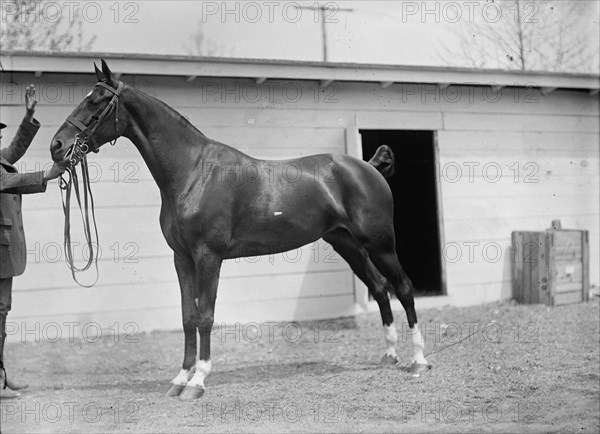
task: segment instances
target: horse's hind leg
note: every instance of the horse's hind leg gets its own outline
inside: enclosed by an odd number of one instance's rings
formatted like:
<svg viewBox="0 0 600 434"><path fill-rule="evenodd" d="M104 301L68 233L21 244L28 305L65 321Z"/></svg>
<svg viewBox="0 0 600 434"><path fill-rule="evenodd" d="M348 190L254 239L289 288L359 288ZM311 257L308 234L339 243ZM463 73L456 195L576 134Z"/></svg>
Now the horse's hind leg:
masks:
<svg viewBox="0 0 600 434"><path fill-rule="evenodd" d="M395 348L397 341L397 334L393 320L393 316L388 295L388 291L391 289L390 284L387 280L377 269L369 258L368 252L356 241L349 232L344 229L337 229L323 236L323 239L332 245L334 249L350 266L355 274L363 281L378 304L382 320L386 345L386 351L382 359L382 363L398 363Z"/></svg>
<svg viewBox="0 0 600 434"><path fill-rule="evenodd" d="M405 310L411 335L413 372L420 372L420 366L429 366L424 356L423 352L425 347L425 343L417 323L417 317L414 305L414 299L412 283L400 265L395 249L395 242L392 230L388 236L371 238L376 242L370 240L366 241L365 246L371 259L382 274L387 277L394 289L397 297Z"/></svg>

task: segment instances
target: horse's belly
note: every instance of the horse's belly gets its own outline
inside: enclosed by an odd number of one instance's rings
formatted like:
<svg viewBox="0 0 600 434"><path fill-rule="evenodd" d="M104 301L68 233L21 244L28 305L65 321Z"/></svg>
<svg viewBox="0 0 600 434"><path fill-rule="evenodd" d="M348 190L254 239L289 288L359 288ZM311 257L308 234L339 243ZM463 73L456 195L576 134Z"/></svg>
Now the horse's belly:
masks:
<svg viewBox="0 0 600 434"><path fill-rule="evenodd" d="M243 221L234 228L228 254L232 257L254 256L281 252L294 249L317 240L328 230L330 221L324 213L318 214L308 211L283 209L280 211L274 210L259 217L247 215Z"/></svg>
<svg viewBox="0 0 600 434"><path fill-rule="evenodd" d="M277 239L248 240L235 242L229 248L225 255L224 259L229 259L243 257L256 256L281 253L290 250L294 250L319 239L321 236L314 236L312 237L305 237L287 240Z"/></svg>

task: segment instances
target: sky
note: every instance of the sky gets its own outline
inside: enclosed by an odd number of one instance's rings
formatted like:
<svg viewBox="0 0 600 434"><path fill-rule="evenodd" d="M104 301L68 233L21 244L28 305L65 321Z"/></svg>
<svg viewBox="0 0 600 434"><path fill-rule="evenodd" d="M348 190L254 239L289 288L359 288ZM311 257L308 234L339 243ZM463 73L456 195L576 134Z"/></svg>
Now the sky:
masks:
<svg viewBox="0 0 600 434"><path fill-rule="evenodd" d="M190 36L200 27L206 40L205 46L211 54L237 57L306 60L323 60L321 15L312 10L298 10L295 5L312 6L315 2L262 1L258 2L209 2L177 1L157 1L121 2L121 16L115 21L115 11L107 9L114 3L103 4L103 19L96 23L85 23L85 33L98 35L93 48L98 51L113 51L138 53L187 54L190 47L194 46ZM413 17L402 22L402 5L398 2L337 1L328 3L334 8L325 17L329 61L377 63L396 63L429 64L433 63L434 48L439 32L434 29L444 26L433 21L425 25Z"/></svg>
<svg viewBox="0 0 600 434"><path fill-rule="evenodd" d="M323 61L322 16L313 10L299 9L295 6L314 6L316 1L197 1L192 0L148 1L83 0L61 1L46 0L49 14L59 10L64 15L77 6L83 14L83 38L96 37L91 51L102 52L191 55L194 45L192 35L200 29L204 37L204 54L229 57L282 59ZM442 43L452 48L458 43L452 30L470 20L492 19L496 10L492 0L458 1L445 0L385 1L358 1L339 0L318 2L329 7L325 19L328 61L416 65L439 65ZM582 0L585 5L577 31L588 36L591 45L598 46L600 39L599 0ZM522 19L536 16L535 1L522 0Z"/></svg>

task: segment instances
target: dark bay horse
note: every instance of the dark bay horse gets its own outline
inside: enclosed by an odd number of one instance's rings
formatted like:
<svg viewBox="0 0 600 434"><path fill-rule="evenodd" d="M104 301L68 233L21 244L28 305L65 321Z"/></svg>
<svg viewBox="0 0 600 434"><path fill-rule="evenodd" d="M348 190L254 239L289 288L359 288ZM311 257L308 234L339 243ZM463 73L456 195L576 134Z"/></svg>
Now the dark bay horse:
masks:
<svg viewBox="0 0 600 434"><path fill-rule="evenodd" d="M121 136L127 137L139 150L160 190L162 201L160 223L164 237L174 253L174 261L180 286L185 347L183 365L166 394L186 400L198 398L204 393L204 380L211 371L210 338L221 264L224 259L277 253L297 248L323 238L348 262L354 272L366 285L379 306L384 329L386 348L382 363L398 363L395 348L397 337L388 295L393 290L405 309L411 334L413 374L428 368L423 352L425 344L417 324L412 285L399 263L395 248L392 193L384 177L393 174L393 155L390 147L382 146L368 163L346 155L323 154L282 161L255 159L233 148L206 137L181 115L164 103L117 80L103 60L102 71L95 67L98 83L57 131L50 145L53 161L69 159L74 147L80 152L98 151L100 146ZM197 357L197 332L200 337L200 351Z"/></svg>

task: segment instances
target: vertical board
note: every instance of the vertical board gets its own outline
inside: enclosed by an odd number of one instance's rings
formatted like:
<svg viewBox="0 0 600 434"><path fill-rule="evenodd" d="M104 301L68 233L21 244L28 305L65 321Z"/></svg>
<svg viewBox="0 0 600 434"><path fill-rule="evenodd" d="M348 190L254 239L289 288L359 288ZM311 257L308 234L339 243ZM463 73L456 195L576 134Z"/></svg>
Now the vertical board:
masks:
<svg viewBox="0 0 600 434"><path fill-rule="evenodd" d="M548 305L555 306L556 281L555 276L555 256L553 251L555 239L554 238L554 231L549 231L547 234L548 254L547 258L548 268Z"/></svg>
<svg viewBox="0 0 600 434"><path fill-rule="evenodd" d="M519 231L513 231L511 237L511 245L513 250L512 252L513 256L511 259L512 285L512 296L514 300L520 303L524 303L524 297L523 290L524 280L523 262L521 259L523 250L523 233Z"/></svg>
<svg viewBox="0 0 600 434"><path fill-rule="evenodd" d="M445 241L444 218L444 211L439 171L435 171L436 181L435 179L436 211L437 211L440 249L440 251L444 251ZM439 167L440 162L439 137L438 131L433 131L433 147L434 167ZM446 261L442 260L441 263L441 277L440 281L441 285L441 294L446 295L448 294L447 281L447 266Z"/></svg>
<svg viewBox="0 0 600 434"><path fill-rule="evenodd" d="M548 305L550 304L549 275L548 259L549 251L549 241L548 233L539 233L538 237L540 241L539 245L538 266L538 279L537 286L538 302Z"/></svg>
<svg viewBox="0 0 600 434"><path fill-rule="evenodd" d="M586 229L586 231L582 231L582 260L583 274L582 278L583 286L583 301L589 301L590 275L589 252L589 233Z"/></svg>
<svg viewBox="0 0 600 434"><path fill-rule="evenodd" d="M349 120L345 130L346 153L356 158L361 160L363 159L362 146L362 137L359 131L356 120L356 115ZM353 278L353 283L355 302L365 311L368 309L369 297L368 289L365 283L360 280L355 274Z"/></svg>
<svg viewBox="0 0 600 434"><path fill-rule="evenodd" d="M534 296L533 281L536 277L533 272L534 264L538 260L537 256L536 243L533 241L537 238L530 232L524 232L524 237L524 299L528 303L534 303Z"/></svg>

